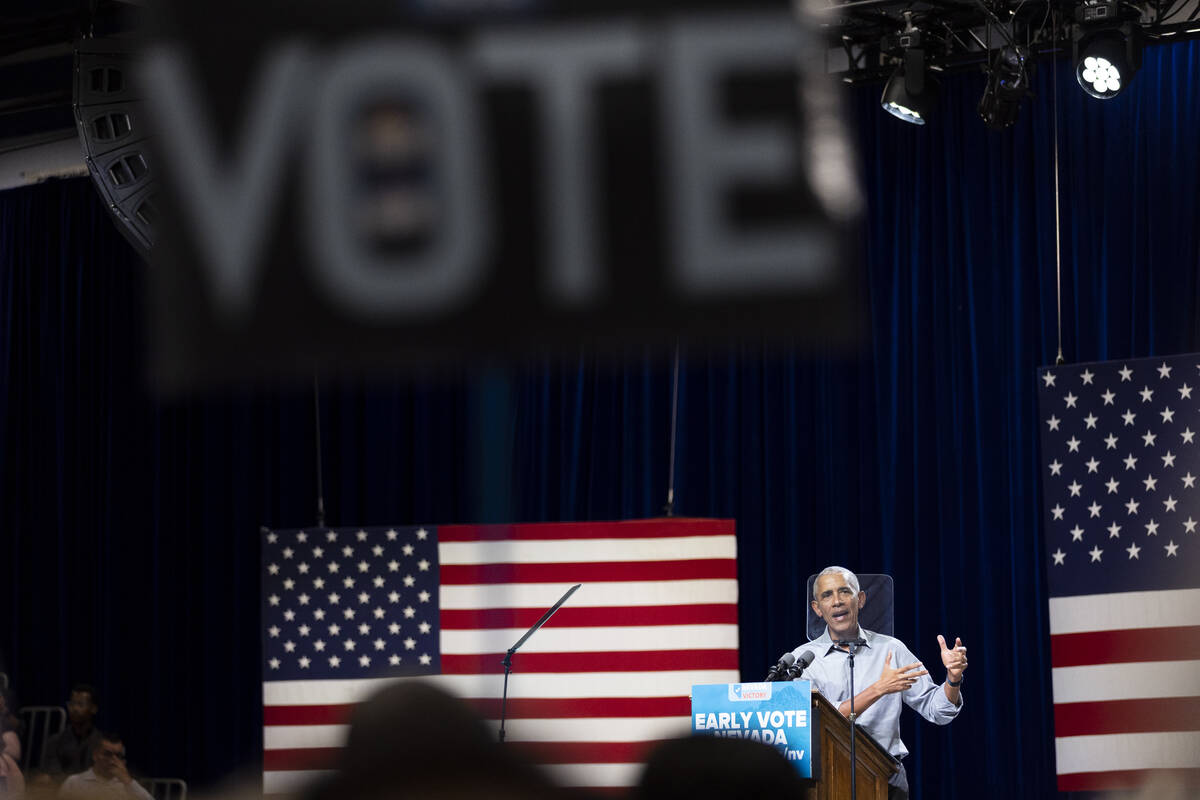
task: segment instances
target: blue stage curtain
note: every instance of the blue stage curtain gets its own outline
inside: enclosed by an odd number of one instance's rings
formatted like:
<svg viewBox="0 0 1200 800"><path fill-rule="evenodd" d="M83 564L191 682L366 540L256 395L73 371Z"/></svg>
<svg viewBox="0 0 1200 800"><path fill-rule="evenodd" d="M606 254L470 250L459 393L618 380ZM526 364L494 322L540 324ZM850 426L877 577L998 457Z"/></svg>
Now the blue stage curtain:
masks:
<svg viewBox="0 0 1200 800"><path fill-rule="evenodd" d="M1061 142L1063 343L1069 362L1196 350L1200 160L1193 133L1200 128L1200 44L1148 47L1141 72L1118 99L1102 103L1082 95L1067 64L1042 64L1014 129L988 132L974 112L984 81L976 73L946 78L941 112L923 129L903 125L878 109L879 86L847 92L858 131L869 210L864 224L869 328L862 352L848 354L745 343L717 351L681 353L675 513L736 518L738 522L743 675L754 679L805 630L804 577L829 563L895 577L896 631L941 679L936 635L962 636L972 654L963 716L946 729L905 720L909 778L919 798L1047 797L1054 794L1053 734L1033 370L1056 352L1052 112L1056 76ZM85 180L0 193L0 598L0 656L24 702L61 703L72 681L91 680L103 689L101 723L124 731L134 765L203 785L256 762L260 751L257 526L301 526L315 521L316 474L312 388L281 385L190 399L156 400L145 388L141 269ZM334 380L320 386L325 492L329 524L607 519L658 515L666 501L671 384L669 359L632 350L625 357L448 369L387 380Z"/></svg>

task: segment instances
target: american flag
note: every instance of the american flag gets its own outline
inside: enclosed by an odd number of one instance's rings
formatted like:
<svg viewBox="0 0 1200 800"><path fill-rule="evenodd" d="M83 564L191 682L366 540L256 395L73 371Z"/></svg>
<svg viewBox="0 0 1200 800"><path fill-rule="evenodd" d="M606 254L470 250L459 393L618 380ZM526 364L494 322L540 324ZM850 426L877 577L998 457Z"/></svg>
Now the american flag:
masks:
<svg viewBox="0 0 1200 800"><path fill-rule="evenodd" d="M572 584L584 585L515 655L508 690L506 740L525 750L565 785L599 788L633 785L648 747L655 741L688 732L691 685L738 681L737 573L735 527L732 520L668 519L613 522L263 531L263 565L264 793L287 793L322 773L344 742L350 708L388 679L422 675L475 704L489 720L499 720L504 653Z"/></svg>
<svg viewBox="0 0 1200 800"><path fill-rule="evenodd" d="M1058 785L1059 791L1087 791L1136 787L1158 772L1179 770L1189 780L1200 778L1200 533L1200 356L1173 357L1040 368L1038 374L1045 529Z"/></svg>

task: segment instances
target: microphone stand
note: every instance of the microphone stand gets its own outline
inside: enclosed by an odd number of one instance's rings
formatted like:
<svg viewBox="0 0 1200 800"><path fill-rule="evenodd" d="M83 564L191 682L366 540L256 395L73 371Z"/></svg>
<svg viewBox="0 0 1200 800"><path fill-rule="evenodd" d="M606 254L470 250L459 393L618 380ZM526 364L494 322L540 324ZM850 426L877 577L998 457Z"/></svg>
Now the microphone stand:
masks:
<svg viewBox="0 0 1200 800"><path fill-rule="evenodd" d="M547 622L550 618L582 584L576 584L567 590L561 598L543 614L541 618L515 643L507 650L502 662L504 669L504 677L499 735L499 741L504 743L505 735L507 688L508 680L511 670L511 660L516 651L541 627Z"/></svg>
<svg viewBox="0 0 1200 800"><path fill-rule="evenodd" d="M847 649L850 674L849 678L850 694L850 713L848 717L850 724L850 756L851 800L856 800L856 729L857 725L854 704L855 691L854 686L854 659L857 648L866 643L862 638L836 642L836 644Z"/></svg>

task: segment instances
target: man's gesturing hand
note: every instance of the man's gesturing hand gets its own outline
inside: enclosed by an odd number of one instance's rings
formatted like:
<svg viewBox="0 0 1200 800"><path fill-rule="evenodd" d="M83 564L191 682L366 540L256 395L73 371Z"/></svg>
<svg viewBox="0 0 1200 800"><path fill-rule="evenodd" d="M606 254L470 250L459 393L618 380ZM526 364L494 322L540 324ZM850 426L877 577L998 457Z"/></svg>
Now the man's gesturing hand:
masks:
<svg viewBox="0 0 1200 800"><path fill-rule="evenodd" d="M883 694L887 694L905 691L915 683L918 677L929 674L923 669L920 662L915 662L903 667L891 668L893 653L889 651L886 656L881 676L875 683L875 687Z"/></svg>
<svg viewBox="0 0 1200 800"><path fill-rule="evenodd" d="M955 645L952 649L948 647L945 639L942 635L938 635L938 639L941 649L941 655L942 661L947 670L948 678L955 683L961 679L962 672L967 668L967 648L962 645L961 639L955 638Z"/></svg>

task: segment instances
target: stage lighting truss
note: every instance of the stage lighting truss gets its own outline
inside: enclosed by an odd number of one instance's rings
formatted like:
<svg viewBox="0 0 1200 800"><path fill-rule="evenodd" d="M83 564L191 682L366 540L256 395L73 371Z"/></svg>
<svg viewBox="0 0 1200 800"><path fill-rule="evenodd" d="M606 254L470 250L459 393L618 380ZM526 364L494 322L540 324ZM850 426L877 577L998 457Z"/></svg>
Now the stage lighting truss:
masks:
<svg viewBox="0 0 1200 800"><path fill-rule="evenodd" d="M903 101L914 78L907 70L910 50L922 55L918 80L981 69L988 75L988 83L978 109L985 122L996 128L1009 127L1016 118L1036 62L1073 53L1080 85L1095 97L1108 98L1122 91L1140 65L1142 45L1148 42L1167 43L1200 38L1200 0L922 0L824 0L820 25L829 47L825 55L827 71L847 85L885 84L884 105L889 112L914 123L928 114ZM1024 74L1013 64L1024 58Z"/></svg>

